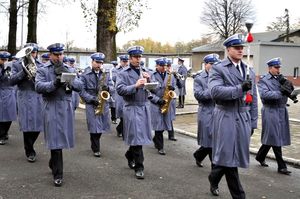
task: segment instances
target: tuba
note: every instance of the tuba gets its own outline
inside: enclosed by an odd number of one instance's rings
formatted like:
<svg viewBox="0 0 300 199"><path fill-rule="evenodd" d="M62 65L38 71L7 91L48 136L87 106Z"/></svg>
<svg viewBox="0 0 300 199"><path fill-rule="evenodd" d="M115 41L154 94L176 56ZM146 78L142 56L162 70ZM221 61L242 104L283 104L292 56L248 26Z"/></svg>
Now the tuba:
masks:
<svg viewBox="0 0 300 199"><path fill-rule="evenodd" d="M34 80L36 73L37 66L36 66L34 58L31 55L31 51L32 53L33 47L31 46L29 46L22 49L17 53L15 57L18 58L23 58L22 65L23 69L27 75L28 79L34 81ZM25 64L25 58L27 58L28 62L26 66Z"/></svg>
<svg viewBox="0 0 300 199"><path fill-rule="evenodd" d="M176 93L174 91L170 90L169 89L170 84L171 86L171 81L172 73L168 73L168 78L166 88L164 92L163 99L163 100L167 102L160 108L162 114L166 114L168 111L170 103L172 100L172 99L176 98Z"/></svg>
<svg viewBox="0 0 300 199"><path fill-rule="evenodd" d="M98 115L103 114L105 106L105 104L108 100L110 97L110 95L108 91L102 91L101 89L104 84L105 84L106 77L106 73L104 70L103 75L100 81L99 82L98 86L99 90L97 94L97 97L99 104L96 108L95 111L95 115Z"/></svg>

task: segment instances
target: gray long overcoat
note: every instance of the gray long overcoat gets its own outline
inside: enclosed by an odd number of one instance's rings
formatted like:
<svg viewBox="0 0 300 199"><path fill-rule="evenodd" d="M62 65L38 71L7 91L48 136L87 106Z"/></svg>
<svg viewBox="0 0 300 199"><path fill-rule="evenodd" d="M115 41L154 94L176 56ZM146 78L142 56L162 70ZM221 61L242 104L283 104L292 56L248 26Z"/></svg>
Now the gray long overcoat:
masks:
<svg viewBox="0 0 300 199"><path fill-rule="evenodd" d="M173 114L172 109L172 101L174 101L174 98L170 103L169 108L167 113L163 114L162 115L160 107L161 108L157 103L158 100L163 97L165 89L166 89L167 85L168 77L170 75L166 74L164 81L158 72L156 71L152 73L151 78L151 82L157 82L159 83L157 87L153 92L151 102L152 102L150 107L151 113L151 118L152 126L153 130L158 131L168 130L168 131L172 130L173 126L172 125ZM171 80L170 85L174 87L175 89L176 81L173 75L171 75Z"/></svg>
<svg viewBox="0 0 300 199"><path fill-rule="evenodd" d="M178 88L178 95L181 96L186 95L186 80L188 72L186 67L184 65L180 65L178 69L178 73L182 75L184 78L184 80L180 80L180 82L182 86L182 88Z"/></svg>
<svg viewBox="0 0 300 199"><path fill-rule="evenodd" d="M209 81L208 86L211 93L212 99L216 101L215 108L213 114L213 123L212 127L213 141L212 145L213 155L213 163L217 165L229 167L238 167L247 168L249 165L249 145L251 132L251 128L257 128L257 96L254 71L250 68L250 77L252 80L252 88L251 92L253 96L253 101L252 105L246 105L243 99L244 95L241 85L244 80L239 72L228 58L227 58L212 67L209 74ZM247 65L243 64L241 65L246 69Z"/></svg>
<svg viewBox="0 0 300 199"><path fill-rule="evenodd" d="M116 91L115 95L115 99L116 113L116 117L118 118L122 118L123 116L123 114L124 100L122 96L120 96ZM115 86L116 88L116 84L119 73L124 69L122 67L118 67L116 72L114 76L113 74L113 81L115 82Z"/></svg>
<svg viewBox="0 0 300 199"><path fill-rule="evenodd" d="M204 70L194 78L194 96L198 102L199 106L198 109L198 113L197 117L198 121L198 128L197 133L198 133L197 137L198 145L205 147L212 147L212 135L211 131L212 125L212 116L215 104L211 97L210 90L209 92L208 85L208 73Z"/></svg>
<svg viewBox="0 0 300 199"><path fill-rule="evenodd" d="M40 94L35 91L35 87L34 80L29 80L27 76L22 67L23 60L19 60L14 62L12 66L12 72L11 81L13 85L17 85L17 98L19 127L21 132L30 132L34 131L36 132L40 132L44 130L43 121L42 98L41 94ZM37 60L35 61L37 68L39 68L44 65Z"/></svg>
<svg viewBox="0 0 300 199"><path fill-rule="evenodd" d="M103 114L95 115L95 108L96 108L92 103L91 105L91 100L97 100L98 89L99 90L100 89L98 83L103 77L103 73L100 73L100 76L96 76L98 75L92 70L88 72L81 76L81 80L83 84L82 90L80 93L80 95L86 103L86 118L87 122L88 130L91 133L110 133L110 118L109 103L107 102L104 103L104 110ZM113 91L114 89L112 85L112 83L108 73L106 73L104 84L105 85L109 87L109 92Z"/></svg>
<svg viewBox="0 0 300 199"><path fill-rule="evenodd" d="M116 77L117 73L117 69L118 68L114 67L110 70L110 78L112 81L112 85L114 89L110 92L111 96L109 100L109 107L114 108L116 108L116 96L117 94L115 88L116 79L113 77Z"/></svg>
<svg viewBox="0 0 300 199"><path fill-rule="evenodd" d="M286 107L287 97L280 92L280 84L272 75L268 73L259 80L258 85L258 89L263 105L261 110L262 118L262 129L261 140L262 144L274 146L286 146L291 144L290 136L289 121L288 111Z"/></svg>
<svg viewBox="0 0 300 199"><path fill-rule="evenodd" d="M123 124L124 140L127 145L135 146L136 145L144 145L152 143L152 139L151 130L152 132L151 123L151 118L150 103L148 99L148 93L142 88L135 88L136 81L141 77L129 66L122 70L117 77L117 81L116 88L119 95L123 96L124 101L123 116ZM145 68L141 69L146 72Z"/></svg>
<svg viewBox="0 0 300 199"><path fill-rule="evenodd" d="M72 92L66 93L66 89L61 86L57 89L54 84L56 77L53 64L49 61L42 67L37 70L36 80L35 84L35 88L37 92L42 94L43 98L43 106L44 114L43 118L44 126L44 132L46 144L49 149L59 149L70 148L74 147L74 117L72 101ZM76 77L72 84L72 90L79 91L81 90L81 81ZM71 72L70 68L66 65L63 66Z"/></svg>
<svg viewBox="0 0 300 199"><path fill-rule="evenodd" d="M11 85L10 77L8 76L6 72L4 72L4 66L0 66L0 122L14 121L17 119L16 102L16 98L15 87Z"/></svg>

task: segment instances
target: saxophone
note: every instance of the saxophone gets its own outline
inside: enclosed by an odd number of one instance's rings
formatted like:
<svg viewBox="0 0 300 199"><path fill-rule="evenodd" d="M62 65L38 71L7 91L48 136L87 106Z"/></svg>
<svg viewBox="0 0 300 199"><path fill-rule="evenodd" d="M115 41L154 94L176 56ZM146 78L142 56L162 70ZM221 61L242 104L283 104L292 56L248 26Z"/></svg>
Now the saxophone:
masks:
<svg viewBox="0 0 300 199"><path fill-rule="evenodd" d="M95 115L98 115L103 114L104 110L105 104L110 97L110 96L109 92L105 91L102 91L101 87L105 84L106 76L106 72L104 71L101 79L98 84L98 86L99 90L97 94L97 98L99 102L99 104L96 108L95 111Z"/></svg>
<svg viewBox="0 0 300 199"><path fill-rule="evenodd" d="M168 111L170 103L172 100L172 99L176 98L176 93L174 91L170 90L169 89L170 84L171 86L171 81L172 73L169 72L168 75L167 85L166 86L163 97L163 100L167 101L166 102L160 109L162 114L166 114Z"/></svg>

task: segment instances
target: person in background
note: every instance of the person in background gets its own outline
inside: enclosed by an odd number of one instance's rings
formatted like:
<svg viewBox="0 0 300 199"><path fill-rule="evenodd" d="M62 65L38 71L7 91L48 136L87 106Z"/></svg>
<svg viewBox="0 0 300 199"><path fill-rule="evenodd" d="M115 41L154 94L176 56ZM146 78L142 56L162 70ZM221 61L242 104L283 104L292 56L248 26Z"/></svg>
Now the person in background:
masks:
<svg viewBox="0 0 300 199"><path fill-rule="evenodd" d="M74 114L72 102L72 90L79 92L81 89L81 81L77 78L69 82L61 82L62 73L70 73L72 72L68 66L63 63L64 44L56 43L47 47L50 53L50 61L46 63L43 67L38 68L35 80L35 89L37 92L42 94L43 100L43 115L45 142L47 147L51 152L51 157L49 161L49 167L52 171L53 177L53 182L55 186L62 186L63 180L63 155L62 150L72 148L74 147Z"/></svg>
<svg viewBox="0 0 300 199"><path fill-rule="evenodd" d="M11 81L13 85L17 85L17 95L18 115L20 131L23 132L23 136L25 153L28 162L36 162L36 152L34 149L34 144L43 128L43 119L42 96L35 91L35 74L31 74L34 76L28 75L32 69L33 71L43 66L43 64L37 59L39 47L34 43L28 43L23 46L26 47L32 47L32 50L29 56L25 56L21 59L13 63L12 68L12 72ZM32 64L30 56L34 62ZM22 67L24 63L25 68Z"/></svg>
<svg viewBox="0 0 300 199"><path fill-rule="evenodd" d="M172 107L171 101L173 101L173 98L167 99L167 96L173 93L175 98L175 91L174 93L176 81L172 73L166 72L167 60L164 58L160 58L155 60L156 64L156 71L152 73L151 78L151 82L158 82L159 86L155 89L150 92L152 92L151 107L151 115L152 127L155 132L153 139L154 145L160 155L165 155L163 133L165 130L169 131L173 130L172 118L171 105ZM168 102L166 101L170 99L169 106L163 106ZM162 108L165 108L164 112L162 114Z"/></svg>
<svg viewBox="0 0 300 199"><path fill-rule="evenodd" d="M249 150L250 138L252 130L257 127L257 120L258 116L257 107L257 96L254 71L242 61L243 56L244 40L242 34L236 34L226 39L223 44L226 47L227 57L218 63L213 65L209 73L208 86L212 99L216 102L213 114L213 118L211 131L212 133L212 152L213 166L210 174L208 178L210 183L210 191L215 196L219 195L218 185L223 175L225 175L228 187L233 199L245 199L246 195L240 182L238 171L238 167L247 168L249 165ZM245 95L253 100L245 101ZM247 78L247 69L249 72L249 78Z"/></svg>
<svg viewBox="0 0 300 199"><path fill-rule="evenodd" d="M280 70L282 66L280 58L273 58L267 62L268 69L268 73L266 75L262 76L258 83L258 89L263 106L261 110L262 120L261 146L256 156L256 160L259 162L262 167L268 167L268 165L265 161L266 156L272 146L273 151L275 155L278 167L278 173L288 175L291 173L287 168L286 164L282 157L282 146L287 146L291 144L290 130L289 125L289 118L288 111L286 105L288 98L291 94L294 89L292 83L288 80L284 78L282 74L280 74Z"/></svg>
<svg viewBox="0 0 300 199"><path fill-rule="evenodd" d="M194 96L197 101L199 105L198 110L198 127L197 131L198 135L197 134L198 145L201 147L195 151L193 155L196 161L196 163L199 167L203 167L202 160L208 155L211 162L212 160L212 136L211 132L212 122L212 116L215 104L212 98L208 88L208 81L209 71L214 63L219 62L219 56L216 54L208 54L203 59L205 68L199 73L194 77Z"/></svg>
<svg viewBox="0 0 300 199"><path fill-rule="evenodd" d="M109 101L110 108L111 112L111 120L113 124L117 124L116 109L116 103L115 98L116 100L116 95L115 88L113 93L111 93L111 97ZM111 80L112 80L115 75L116 77L118 62L116 61L111 61L112 66L113 64L113 68L111 68L109 72ZM112 81L113 85L114 88L115 86L115 81Z"/></svg>
<svg viewBox="0 0 300 199"><path fill-rule="evenodd" d="M116 128L118 137L122 137L123 135L123 114L124 100L122 96L121 96L116 92L115 100L116 102L116 117L120 119L119 123ZM116 86L116 82L119 74L124 68L128 67L129 58L128 55L121 55L119 56L120 62L120 64L115 74L112 78L115 83L115 87Z"/></svg>
<svg viewBox="0 0 300 199"><path fill-rule="evenodd" d="M49 61L50 57L49 58L49 53L43 53L41 56L41 61L43 64Z"/></svg>
<svg viewBox="0 0 300 199"><path fill-rule="evenodd" d="M178 58L178 65L179 65L177 73L178 72L182 77L183 75L183 79L181 81L181 88L178 88L179 94L178 99L179 97L179 103L177 107L178 108L184 108L185 99L186 91L186 84L187 72L188 72L186 67L184 65L184 59L179 57Z"/></svg>
<svg viewBox="0 0 300 199"><path fill-rule="evenodd" d="M0 114L0 145L4 145L7 143L8 137L8 132L10 128L12 121L14 121L17 119L16 100L15 88L11 85L10 79L11 73L11 68L8 66L6 64L11 55L9 52L5 51L0 51Z"/></svg>
<svg viewBox="0 0 300 199"><path fill-rule="evenodd" d="M127 51L129 55L129 59L130 65L122 70L118 75L117 79L116 88L119 95L123 97L124 101L123 111L124 127L123 131L124 135L124 141L129 147L125 155L128 161L128 165L130 168L135 170L135 175L137 179L144 179L144 163L143 145L147 145L152 143L151 138L151 130L152 132L151 123L151 118L150 103L148 97L149 93L143 88L146 82L150 82L150 76L146 69L141 67L140 64L141 58L144 51L144 48L140 46L131 46Z"/></svg>
<svg viewBox="0 0 300 199"><path fill-rule="evenodd" d="M75 63L75 59L73 57L69 57L68 59L69 63L69 66L76 69Z"/></svg>
<svg viewBox="0 0 300 199"><path fill-rule="evenodd" d="M90 135L91 147L94 157L101 157L100 146L100 139L103 133L104 134L110 133L110 121L109 106L108 99L104 99L105 95L102 95L102 93L109 93L114 90L110 77L108 72L103 69L103 64L105 56L102 52L93 53L90 57L92 61L91 63L92 71L82 74L81 79L83 84L83 88L80 95L86 104L86 115L88 130Z"/></svg>

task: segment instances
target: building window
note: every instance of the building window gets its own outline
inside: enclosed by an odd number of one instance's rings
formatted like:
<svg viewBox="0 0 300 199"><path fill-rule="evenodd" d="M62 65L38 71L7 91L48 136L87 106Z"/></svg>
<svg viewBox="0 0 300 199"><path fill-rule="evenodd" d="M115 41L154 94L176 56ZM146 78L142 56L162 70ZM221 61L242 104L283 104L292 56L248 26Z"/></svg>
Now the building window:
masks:
<svg viewBox="0 0 300 199"><path fill-rule="evenodd" d="M294 67L294 79L297 79L299 75L299 67Z"/></svg>

